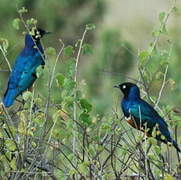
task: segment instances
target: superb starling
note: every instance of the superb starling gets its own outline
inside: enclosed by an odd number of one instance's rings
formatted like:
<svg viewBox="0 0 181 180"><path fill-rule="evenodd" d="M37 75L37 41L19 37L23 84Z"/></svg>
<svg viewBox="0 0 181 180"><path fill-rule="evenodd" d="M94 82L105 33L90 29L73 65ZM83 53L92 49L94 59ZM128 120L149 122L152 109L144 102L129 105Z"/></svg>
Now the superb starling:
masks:
<svg viewBox="0 0 181 180"><path fill-rule="evenodd" d="M7 89L4 95L3 102L4 106L6 107L10 107L13 103L17 96L21 94L33 85L34 81L37 79L36 72L37 67L41 65L45 65L44 56L44 51L41 44L40 40L44 35L49 33L44 30L40 29L33 28L31 32L32 33L27 33L25 37L25 44L24 48L16 59L15 64L10 74Z"/></svg>
<svg viewBox="0 0 181 180"><path fill-rule="evenodd" d="M152 136L153 129L155 128L156 132L156 139L162 142L167 143L171 143L177 150L177 151L181 152L180 147L179 149L178 145L175 140L173 140L168 129L168 126L164 119L158 114L154 108L140 97L140 91L137 85L134 84L129 82L124 83L117 86L113 86L120 89L124 95L124 96L121 102L122 111L123 111L125 118L130 125L135 128L146 133L148 137Z"/></svg>

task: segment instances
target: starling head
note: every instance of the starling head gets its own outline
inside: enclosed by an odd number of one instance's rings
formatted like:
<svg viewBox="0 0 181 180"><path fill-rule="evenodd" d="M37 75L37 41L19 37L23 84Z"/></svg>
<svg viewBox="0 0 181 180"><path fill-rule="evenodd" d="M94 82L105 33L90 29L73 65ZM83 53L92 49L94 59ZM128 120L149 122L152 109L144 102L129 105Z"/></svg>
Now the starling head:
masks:
<svg viewBox="0 0 181 180"><path fill-rule="evenodd" d="M115 88L119 88L123 93L125 97L128 97L130 93L134 88L135 90L133 91L138 91L139 93L139 89L136 84L130 83L131 82L127 82L114 86Z"/></svg>
<svg viewBox="0 0 181 180"><path fill-rule="evenodd" d="M31 37L32 35L33 40L37 41L36 42L40 40L45 34L49 34L51 32L47 31L46 31L40 28L32 28L32 29L30 33Z"/></svg>

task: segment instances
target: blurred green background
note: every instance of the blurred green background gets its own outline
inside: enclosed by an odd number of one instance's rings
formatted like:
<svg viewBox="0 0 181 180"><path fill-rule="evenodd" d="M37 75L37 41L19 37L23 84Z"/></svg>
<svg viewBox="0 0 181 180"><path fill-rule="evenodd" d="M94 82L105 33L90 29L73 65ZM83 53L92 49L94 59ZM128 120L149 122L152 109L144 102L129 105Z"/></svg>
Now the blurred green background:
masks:
<svg viewBox="0 0 181 180"><path fill-rule="evenodd" d="M115 84L127 80L132 81L127 77L138 79L139 75L137 67L137 56L140 51L147 49L153 38L152 34L153 30L159 26L159 13L163 11L168 11L174 1L166 0L158 0L147 1L141 0L136 2L132 0L122 1L124 0L50 0L52 1L44 0L21 0L17 1L5 0L0 0L0 20L1 24L0 33L0 37L8 39L9 44L7 56L12 65L23 46L24 36L22 33L25 29L22 23L19 30L14 29L12 25L13 20L19 16L16 10L24 6L29 10L24 16L24 19L34 18L38 20L38 26L53 32L52 35L45 37L43 41L45 48L50 46L55 48L58 51L60 47L59 38L65 43L65 46L70 45L74 46L77 40L81 38L83 32L86 24L91 23L96 24L96 29L88 33L84 42L91 44L93 48L90 54L81 56L79 71L79 82L86 82L85 93L92 103L96 113L103 114L112 110L113 106L118 103L119 99L120 93L112 88ZM180 89L181 91L180 68L181 64L180 57L181 49L180 32L181 2L176 2L177 11L170 16L167 23L167 34L157 42L160 49L159 55L169 48L165 42L169 39L172 43L172 48L169 60L169 67L167 76L168 82L161 99L163 105L167 104L180 107L181 97ZM150 62L150 77L159 72L158 68L160 65L160 61L165 58L155 54ZM158 80L149 81L149 93L153 96L157 97L159 88L161 87L162 78ZM2 96L7 83L8 72L1 72L0 92ZM7 69L7 65L1 52L0 55L0 69ZM58 63L57 71L61 71L61 63ZM46 78L41 82L46 83ZM165 68L160 71L164 72Z"/></svg>

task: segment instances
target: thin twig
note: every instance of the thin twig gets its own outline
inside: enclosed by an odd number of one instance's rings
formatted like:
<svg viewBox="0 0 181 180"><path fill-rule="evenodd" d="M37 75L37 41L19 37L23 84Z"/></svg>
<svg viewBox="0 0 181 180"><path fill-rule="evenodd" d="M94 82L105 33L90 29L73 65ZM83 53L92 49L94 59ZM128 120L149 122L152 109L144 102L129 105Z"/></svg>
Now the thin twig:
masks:
<svg viewBox="0 0 181 180"><path fill-rule="evenodd" d="M160 101L164 87L165 86L166 78L168 70L168 66L167 64L165 71L162 84L161 88L159 92L159 95L155 104L155 108L157 108L158 104Z"/></svg>
<svg viewBox="0 0 181 180"><path fill-rule="evenodd" d="M8 59L7 58L7 57L1 45L0 44L0 49L4 57L7 64L9 68L10 72L12 72L12 69Z"/></svg>
<svg viewBox="0 0 181 180"><path fill-rule="evenodd" d="M74 93L73 92L74 96L73 109L73 117L74 121L77 121L77 105L75 101L76 97L77 85L78 85L77 83L78 67L80 57L82 48L86 33L87 33L87 28L85 28L85 30L80 41L80 43L78 53L76 59L75 67L74 72L74 80L75 84ZM73 152L74 156L76 152L76 142L77 136L76 138L77 134L76 136L77 127L75 122L73 125L73 138L72 142L73 146ZM76 160L74 158L75 164L77 164Z"/></svg>
<svg viewBox="0 0 181 180"><path fill-rule="evenodd" d="M64 48L64 44L62 40L60 38L59 40L61 44L61 47L55 61L52 72L50 76L50 78L48 86L48 95L45 111L45 115L46 115L45 119L44 128L44 132L43 137L48 133L46 132L47 126L48 114L50 102L51 92L53 82L56 68L58 61L62 53Z"/></svg>

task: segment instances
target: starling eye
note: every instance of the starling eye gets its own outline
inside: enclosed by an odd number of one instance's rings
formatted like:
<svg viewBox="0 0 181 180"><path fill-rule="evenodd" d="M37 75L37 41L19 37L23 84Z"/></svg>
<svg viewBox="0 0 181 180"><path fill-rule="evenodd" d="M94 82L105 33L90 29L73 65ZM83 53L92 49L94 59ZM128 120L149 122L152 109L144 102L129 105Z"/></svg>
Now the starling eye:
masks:
<svg viewBox="0 0 181 180"><path fill-rule="evenodd" d="M124 86L121 88L126 89L126 85L122 85Z"/></svg>

